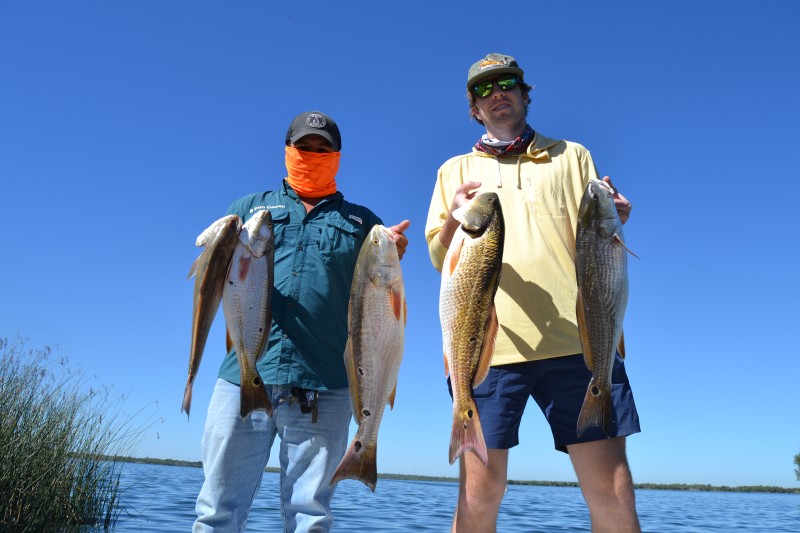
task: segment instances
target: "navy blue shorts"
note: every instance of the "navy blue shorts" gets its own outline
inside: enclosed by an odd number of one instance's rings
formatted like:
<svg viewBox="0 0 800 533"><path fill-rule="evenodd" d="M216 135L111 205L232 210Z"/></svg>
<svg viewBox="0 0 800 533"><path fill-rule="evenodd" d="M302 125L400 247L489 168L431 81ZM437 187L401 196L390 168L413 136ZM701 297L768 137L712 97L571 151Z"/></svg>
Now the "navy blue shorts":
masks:
<svg viewBox="0 0 800 533"><path fill-rule="evenodd" d="M579 439L577 435L577 421L591 376L582 354L578 354L535 361L491 367L486 379L473 390L487 447L495 449L509 449L519 444L519 429L522 416L529 396L534 398L550 424L556 449L565 452L567 445L606 439L607 435L600 426L587 429ZM640 431L638 415L622 358L617 354L612 373L612 406L614 415L610 437L631 435Z"/></svg>

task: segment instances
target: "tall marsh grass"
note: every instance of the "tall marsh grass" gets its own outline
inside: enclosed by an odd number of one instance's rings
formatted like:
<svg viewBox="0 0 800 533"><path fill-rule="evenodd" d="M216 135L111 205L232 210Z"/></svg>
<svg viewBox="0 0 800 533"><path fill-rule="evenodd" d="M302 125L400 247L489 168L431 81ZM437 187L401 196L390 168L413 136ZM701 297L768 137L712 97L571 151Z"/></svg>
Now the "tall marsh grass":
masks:
<svg viewBox="0 0 800 533"><path fill-rule="evenodd" d="M141 429L129 429L131 419L122 415L122 398L110 397L108 388L92 389L83 374L68 369L65 358L55 355L51 349L26 349L24 340L16 339L13 343L2 337L0 341L0 530L18 533L73 530L83 526L108 529L113 527L121 511L119 481L121 464L108 457L129 455Z"/></svg>

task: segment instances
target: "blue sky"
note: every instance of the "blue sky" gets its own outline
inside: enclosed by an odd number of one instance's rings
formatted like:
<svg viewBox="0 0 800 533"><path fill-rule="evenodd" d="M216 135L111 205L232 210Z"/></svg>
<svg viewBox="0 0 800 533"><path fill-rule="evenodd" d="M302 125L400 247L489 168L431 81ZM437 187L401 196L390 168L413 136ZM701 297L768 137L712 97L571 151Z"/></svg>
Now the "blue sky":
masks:
<svg viewBox="0 0 800 533"><path fill-rule="evenodd" d="M729 2L570 2L568 9L537 1L491 9L483 2L370 3L290 2L31 2L0 0L0 336L28 338L28 347L58 346L73 366L126 395L125 409L142 410L153 420L136 450L137 456L197 460L206 409L224 347L222 312L213 326L195 388L191 419L180 413L188 360L193 283L185 278L198 252L194 238L243 194L275 188L284 176L284 134L293 115L317 108L335 117L342 131L343 148L338 185L349 200L369 206L389 225L410 218L409 247L403 265L409 312L405 351L394 410L385 414L379 435L378 464L380 472L456 476L447 460L452 408L444 380L438 313L439 277L430 264L422 232L438 165L451 156L468 151L483 130L468 117L464 85L469 65L491 51L516 56L534 86L528 122L546 135L576 141L590 149L601 174L607 174L634 205L626 231L628 246L642 259L630 261L630 295L625 324L627 364L644 431L628 440L635 482L797 486L792 460L800 450L797 398L800 355L796 341L798 285L796 227L800 106L800 4L793 1ZM531 401L521 428L521 445L510 451L510 479L575 480L567 455L556 452L544 420Z"/></svg>

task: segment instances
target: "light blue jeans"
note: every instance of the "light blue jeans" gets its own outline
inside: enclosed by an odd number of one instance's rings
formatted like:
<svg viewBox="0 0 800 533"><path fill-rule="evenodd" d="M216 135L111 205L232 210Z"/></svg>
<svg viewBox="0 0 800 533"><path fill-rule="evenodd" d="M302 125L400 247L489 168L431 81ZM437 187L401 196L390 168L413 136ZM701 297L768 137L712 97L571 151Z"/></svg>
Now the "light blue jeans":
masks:
<svg viewBox="0 0 800 533"><path fill-rule="evenodd" d="M285 532L328 532L333 524L331 505L333 490L328 484L346 449L351 411L348 388L318 392L318 423L311 424L311 413L303 414L290 392L291 386L266 386L274 408L274 415L271 419L264 411L255 411L244 420L240 416L240 387L218 378L210 401L202 444L202 455L205 480L196 502L197 519L193 528L193 533L206 532L226 533L243 531L276 435L280 435L280 498Z"/></svg>

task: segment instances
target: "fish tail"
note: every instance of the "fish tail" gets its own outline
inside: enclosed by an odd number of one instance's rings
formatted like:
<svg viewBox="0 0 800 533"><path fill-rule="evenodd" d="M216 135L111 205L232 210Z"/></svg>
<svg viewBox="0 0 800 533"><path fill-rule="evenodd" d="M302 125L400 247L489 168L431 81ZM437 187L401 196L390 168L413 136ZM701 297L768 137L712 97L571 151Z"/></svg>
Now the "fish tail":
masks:
<svg viewBox="0 0 800 533"><path fill-rule="evenodd" d="M343 479L353 479L360 480L374 492L377 481L377 466L376 462L377 450L377 445L364 445L361 441L358 435L356 435L333 475L329 486L333 486Z"/></svg>
<svg viewBox="0 0 800 533"><path fill-rule="evenodd" d="M577 422L577 436L580 437L588 429L592 427L602 427L608 437L611 435L612 410L610 389L598 387L592 379L589 384L583 404Z"/></svg>
<svg viewBox="0 0 800 533"><path fill-rule="evenodd" d="M273 417L273 406L268 396L265 386L257 372L254 378L249 380L242 380L240 395L241 394L240 414L243 419L252 412L258 410L266 411L269 416Z"/></svg>
<svg viewBox="0 0 800 533"><path fill-rule="evenodd" d="M181 412L185 412L187 415L187 420L189 416L192 398L192 387L193 383L190 377L186 386L182 405Z"/></svg>
<svg viewBox="0 0 800 533"><path fill-rule="evenodd" d="M464 410L454 409L453 425L452 427L450 447L449 460L451 464L466 451L472 450L484 464L488 466L488 454L477 409L475 403L470 398L470 405L468 409Z"/></svg>

